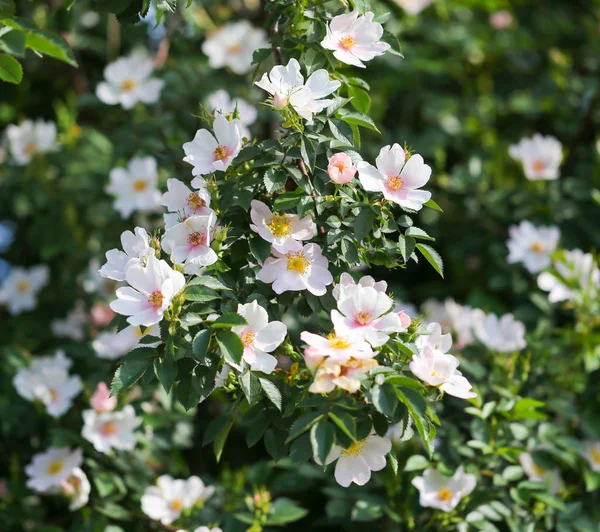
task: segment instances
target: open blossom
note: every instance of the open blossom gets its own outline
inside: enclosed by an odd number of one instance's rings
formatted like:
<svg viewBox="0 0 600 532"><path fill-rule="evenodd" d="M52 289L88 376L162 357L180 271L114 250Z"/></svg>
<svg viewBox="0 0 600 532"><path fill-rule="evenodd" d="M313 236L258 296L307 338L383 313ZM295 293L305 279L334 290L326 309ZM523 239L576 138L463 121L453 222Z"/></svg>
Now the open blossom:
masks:
<svg viewBox="0 0 600 532"><path fill-rule="evenodd" d="M91 485L86 475L79 467L75 467L71 472L70 476L60 484L60 491L70 499L69 508L70 511L75 511L81 508L87 504L91 490Z"/></svg>
<svg viewBox="0 0 600 532"><path fill-rule="evenodd" d="M195 177L190 184L198 190L192 190L179 180L172 178L167 181L168 192L164 193L161 202L167 208L169 212L164 214L165 228L167 230L184 221L190 216L199 215L208 215L214 212L210 207L211 201L211 195L207 189L205 180L201 177Z"/></svg>
<svg viewBox="0 0 600 532"><path fill-rule="evenodd" d="M426 383L431 386L439 387L443 391L455 397L466 399L474 398L477 394L471 391L472 386L458 369L459 362L454 356L437 351L433 349L429 346L425 346L418 354L414 355L409 367L413 374Z"/></svg>
<svg viewBox="0 0 600 532"><path fill-rule="evenodd" d="M451 477L447 477L443 475L435 469L429 468L424 471L422 476L413 479L412 484L419 490L420 496L419 502L422 507L429 507L438 509L445 512L450 512L456 508L462 499L473 491L476 485L476 476L465 473L461 465Z"/></svg>
<svg viewBox="0 0 600 532"><path fill-rule="evenodd" d="M217 171L226 171L241 149L242 143L240 132L236 120L230 121L222 114L217 114L213 123L214 136L206 129L201 129L196 132L193 140L184 144L183 148L186 155L183 160L193 166L192 173L195 176L208 174Z"/></svg>
<svg viewBox="0 0 600 532"><path fill-rule="evenodd" d="M154 250L150 245L150 237L144 228L136 227L133 232L126 230L121 235L121 242L123 251L115 248L106 252L106 262L98 272L103 277L117 281L124 281L126 277L125 274L128 267L134 264L145 263L148 256L154 255Z"/></svg>
<svg viewBox="0 0 600 532"><path fill-rule="evenodd" d="M490 14L489 18L489 22L492 27L496 29L500 30L508 28L512 25L514 21L514 17L510 12L505 10L501 10Z"/></svg>
<svg viewBox="0 0 600 532"><path fill-rule="evenodd" d="M361 16L357 10L350 13L335 16L327 26L327 34L321 43L324 48L334 51L334 57L344 63L364 68L364 61L371 61L374 57L382 55L390 48L389 44L380 40L383 35L383 28L381 24L373 21L374 13L368 12Z"/></svg>
<svg viewBox="0 0 600 532"><path fill-rule="evenodd" d="M144 336L160 337L160 329L158 323L149 327L129 326L118 332L116 328L100 332L91 344L98 358L113 360L117 359L133 350L141 345L140 342ZM158 345L158 343L154 344L143 344L149 348Z"/></svg>
<svg viewBox="0 0 600 532"><path fill-rule="evenodd" d="M382 147L376 161L376 167L364 161L358 162L359 180L365 190L373 192L381 192L387 200L391 201L408 210L419 211L426 202L430 200L431 192L420 190L429 180L431 175L431 168L425 164L423 158L417 154L412 155L407 162L404 149L398 144Z"/></svg>
<svg viewBox="0 0 600 532"><path fill-rule="evenodd" d="M347 289L352 289L358 286L365 287L371 287L380 292L385 293L387 290L387 281L377 281L371 276L362 276L357 283L354 279L348 272L343 272L340 276L340 281L333 287L332 294L337 302L346 297Z"/></svg>
<svg viewBox="0 0 600 532"><path fill-rule="evenodd" d="M593 441L588 441L584 442L584 450L582 455L586 460L592 470L596 472L600 472L600 440Z"/></svg>
<svg viewBox="0 0 600 532"><path fill-rule="evenodd" d="M305 350L305 356L310 357L329 357L337 362L345 362L352 358L360 359L369 358L373 358L376 354L368 343L363 340L353 338L349 336L339 336L334 333L331 333L325 337L311 333L307 331L303 331L300 336L301 340L309 346Z"/></svg>
<svg viewBox="0 0 600 532"><path fill-rule="evenodd" d="M85 327L89 320L87 311L86 311L84 302L80 300L76 304L75 308L68 313L65 319L57 319L52 321L50 325L53 334L58 337L64 338L68 338L74 341L82 341L85 337Z"/></svg>
<svg viewBox="0 0 600 532"><path fill-rule="evenodd" d="M326 459L326 464L330 464L337 459L334 476L339 485L345 487L349 487L352 482L360 486L365 484L370 480L372 471L379 471L385 468L386 464L386 456L391 450L392 444L390 439L372 434L365 438L352 443L347 449L334 444L329 454ZM316 457L315 462L320 463Z"/></svg>
<svg viewBox="0 0 600 532"><path fill-rule="evenodd" d="M37 295L39 291L47 285L49 278L49 268L45 265L38 265L27 269L20 267L13 267L0 286L0 304L7 305L10 315L18 315L25 311L34 309L37 305Z"/></svg>
<svg viewBox="0 0 600 532"><path fill-rule="evenodd" d="M192 216L167 230L163 236L162 245L163 250L170 255L171 261L175 264L184 264L184 272L188 274L198 274L200 268L213 264L219 259L216 253L210 246L216 225L216 215L212 212L207 215Z"/></svg>
<svg viewBox="0 0 600 532"><path fill-rule="evenodd" d="M84 425L81 433L84 438L92 443L94 447L98 452L107 453L112 449L131 450L135 447L136 442L135 429L140 426L142 422L141 418L136 417L134 408L130 405L126 405L121 411L107 411L99 412L93 409L83 411L83 417Z"/></svg>
<svg viewBox="0 0 600 532"><path fill-rule="evenodd" d="M357 169L348 155L344 153L336 153L329 159L327 171L331 181L338 185L345 184L351 181L356 173Z"/></svg>
<svg viewBox="0 0 600 532"><path fill-rule="evenodd" d="M526 347L525 334L525 327L523 323L514 319L513 314L506 314L500 317L492 313L487 315L484 319L477 322L474 330L477 337L486 347L492 350L506 353L520 350Z"/></svg>
<svg viewBox="0 0 600 532"><path fill-rule="evenodd" d="M69 376L69 369L72 363L60 350L53 356L35 357L27 369L20 369L13 378L13 385L20 396L29 401L40 400L50 416L58 418L68 411L72 404L73 400L82 390L81 379L77 376Z"/></svg>
<svg viewBox="0 0 600 532"><path fill-rule="evenodd" d="M449 298L442 302L431 299L427 299L422 306L426 318L424 323L430 323L435 322L440 324L443 331L456 333L457 338L455 344L455 348L459 349L471 344L475 341L473 329L478 322L485 318L485 313L480 309L474 309L468 306L458 304L453 299Z"/></svg>
<svg viewBox="0 0 600 532"><path fill-rule="evenodd" d="M536 464L532 454L528 453L521 453L518 458L521 465L525 473L530 481L544 483L547 487L550 494L555 494L563 489L564 485L559 469L555 468L551 470L546 470Z"/></svg>
<svg viewBox="0 0 600 532"><path fill-rule="evenodd" d="M428 7L433 4L434 0L394 0L405 12L411 15L416 15Z"/></svg>
<svg viewBox="0 0 600 532"><path fill-rule="evenodd" d="M562 145L555 137L536 134L532 137L528 138L523 138L518 144L509 146L509 153L512 158L522 163L525 175L528 180L554 180L559 178L559 168L563 158Z"/></svg>
<svg viewBox="0 0 600 532"><path fill-rule="evenodd" d="M507 261L512 264L521 262L530 273L537 273L549 266L551 262L551 254L556 250L560 236L560 231L558 227L554 226L545 226L535 227L531 222L524 220L517 226L509 226L509 239L507 243L509 251Z"/></svg>
<svg viewBox="0 0 600 532"><path fill-rule="evenodd" d="M96 89L96 94L99 100L106 104L113 105L119 104L125 109L131 109L139 102L150 104L156 103L159 99L164 84L162 80L151 77L154 68L152 59L144 52L135 52L129 56L120 58L106 66L104 70L105 81L99 83Z"/></svg>
<svg viewBox="0 0 600 532"><path fill-rule="evenodd" d="M111 412L117 405L117 396L112 396L109 389L105 383L101 381L98 384L96 390L90 399L90 406L96 411L100 413L103 412Z"/></svg>
<svg viewBox="0 0 600 532"><path fill-rule="evenodd" d="M28 164L35 155L49 153L57 150L56 140L57 134L57 128L55 123L51 121L46 122L40 119L34 121L30 120L26 120L17 125L9 125L6 130L6 134L10 148L10 152L14 161L17 165L24 166Z"/></svg>
<svg viewBox="0 0 600 532"><path fill-rule="evenodd" d="M277 65L268 73L264 74L260 80L254 83L273 96L274 107L281 110L289 104L301 117L308 121L312 120L313 114L318 113L330 105L332 101L324 98L332 93L340 87L341 83L337 80L331 81L327 70L321 69L314 72L305 82L300 70L300 65L296 59L291 59L287 66Z"/></svg>
<svg viewBox="0 0 600 532"><path fill-rule="evenodd" d="M375 347L383 346L389 339L389 333L405 332L406 330L399 315L394 312L388 312L394 305L393 300L384 293L370 286L358 286L348 292L347 296L338 301L338 310L331 310L331 320L334 325L336 334L344 336L346 335L365 340Z"/></svg>
<svg viewBox="0 0 600 532"><path fill-rule="evenodd" d="M595 263L593 256L578 249L563 252L565 257L554 262L553 266L560 278L549 272L542 272L538 277L538 285L540 289L549 292L548 296L549 302L571 301L575 299L577 290L580 290L591 297L595 297L600 287L600 270Z"/></svg>
<svg viewBox="0 0 600 532"><path fill-rule="evenodd" d="M60 448L50 447L45 452L34 455L32 462L25 467L25 473L29 476L26 486L39 492L44 492L54 487L60 487L62 482L66 481L72 473L74 469L82 465L83 457L82 450L78 448L71 451L69 448Z"/></svg>
<svg viewBox="0 0 600 532"><path fill-rule="evenodd" d="M244 346L243 361L250 366L251 370L258 371L268 374L272 373L277 364L277 359L271 354L284 340L287 333L287 326L280 321L269 321L268 312L255 301L244 305L238 305L237 313L246 319L246 325L232 327L232 331L240 337Z"/></svg>
<svg viewBox="0 0 600 532"><path fill-rule="evenodd" d="M113 168L109 173L110 182L105 189L107 193L115 196L114 207L124 219L129 217L135 211L143 212L156 211L160 205L161 194L157 187L157 163L154 157L134 157L129 162L127 168Z"/></svg>
<svg viewBox="0 0 600 532"><path fill-rule="evenodd" d="M428 324L426 328L427 334L422 334L418 336L415 342L416 345L419 350L423 350L427 346L441 353L448 353L452 346L452 338L451 334L442 334L441 325L434 322Z"/></svg>
<svg viewBox="0 0 600 532"><path fill-rule="evenodd" d="M117 313L129 316L127 320L131 325L137 326L141 325L148 326L154 325L162 320L165 311L170 305L172 300L183 288L185 284L185 279L182 273L172 269L164 260L158 260L153 256L149 256L146 267L140 264L135 264L129 267L126 273L126 280L130 286L118 288L116 294L118 299L110 303L110 307Z"/></svg>
<svg viewBox="0 0 600 532"><path fill-rule="evenodd" d="M236 22L227 24L208 36L202 45L202 52L208 56L210 66L215 69L227 67L237 74L244 74L250 71L252 67L252 58L255 51L262 48L270 48L264 29L254 27L246 20L241 20Z"/></svg>
<svg viewBox="0 0 600 532"><path fill-rule="evenodd" d="M238 126L241 136L250 140L251 135L249 128L256 120L258 115L257 110L245 100L241 98L231 98L227 91L220 89L209 96L207 100L207 106L210 111L221 113L225 115L230 115L236 111L239 116L238 121Z"/></svg>
<svg viewBox="0 0 600 532"><path fill-rule="evenodd" d="M300 251L303 246L301 240L309 240L314 236L316 229L316 225L309 215L301 219L296 214L273 214L266 204L255 199L251 203L251 211L250 213L253 224L249 227L257 233L265 240L271 243L274 249L281 253L286 253L292 251Z"/></svg>
<svg viewBox="0 0 600 532"><path fill-rule="evenodd" d="M333 391L337 388L342 389L350 393L356 393L360 388L361 384L367 377L370 371L378 366L378 362L373 358L353 358L341 361L335 357L324 357L316 350L310 348L305 351L305 361L310 371L314 373L313 383L309 386L309 392L314 393L329 393Z"/></svg>
<svg viewBox="0 0 600 532"><path fill-rule="evenodd" d="M191 508L198 504L202 503L212 496L215 490L213 486L205 486L202 480L195 475L186 480L176 479L168 475L162 475L157 480L157 485L148 487L141 499L142 511L151 518L167 525L178 519L183 511Z"/></svg>
<svg viewBox="0 0 600 532"><path fill-rule="evenodd" d="M326 287L333 282L333 278L328 269L328 260L323 255L321 249L317 244L312 243L304 245L302 249L284 254L273 249L272 252L275 257L269 257L256 277L264 283L272 283L273 290L278 294L288 291L296 291L307 290L318 297L326 294Z"/></svg>

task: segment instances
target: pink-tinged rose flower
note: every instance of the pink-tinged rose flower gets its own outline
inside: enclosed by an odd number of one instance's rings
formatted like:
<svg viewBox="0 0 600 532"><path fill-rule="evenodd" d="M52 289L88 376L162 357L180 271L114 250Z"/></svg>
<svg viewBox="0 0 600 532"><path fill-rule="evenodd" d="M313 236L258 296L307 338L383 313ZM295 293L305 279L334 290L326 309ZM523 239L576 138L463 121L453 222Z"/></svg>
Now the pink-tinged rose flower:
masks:
<svg viewBox="0 0 600 532"><path fill-rule="evenodd" d="M514 20L512 15L509 11L502 10L491 14L489 18L489 22L492 27L499 30L508 28L512 25Z"/></svg>
<svg viewBox="0 0 600 532"><path fill-rule="evenodd" d="M330 159L328 165L328 174L332 182L339 184L345 184L351 181L356 173L357 169L353 164L349 156L344 153L336 153Z"/></svg>
<svg viewBox="0 0 600 532"><path fill-rule="evenodd" d="M108 325L112 320L116 313L109 307L105 305L94 305L91 310L91 321L94 326L100 327L104 327Z"/></svg>
<svg viewBox="0 0 600 532"><path fill-rule="evenodd" d="M407 312L402 311L397 312L397 313L400 319L401 324L403 328L408 329L410 326L412 321L410 316L406 313Z"/></svg>
<svg viewBox="0 0 600 532"><path fill-rule="evenodd" d="M98 382L97 388L95 392L92 396L90 400L90 404L92 408L98 412L108 412L113 411L117 404L117 396L110 396L110 391L104 382Z"/></svg>

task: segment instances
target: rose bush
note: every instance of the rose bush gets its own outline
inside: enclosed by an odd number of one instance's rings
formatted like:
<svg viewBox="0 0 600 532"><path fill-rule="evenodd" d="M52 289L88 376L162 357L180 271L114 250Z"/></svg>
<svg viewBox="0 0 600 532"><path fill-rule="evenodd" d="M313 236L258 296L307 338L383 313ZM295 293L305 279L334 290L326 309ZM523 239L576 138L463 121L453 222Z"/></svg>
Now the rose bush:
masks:
<svg viewBox="0 0 600 532"><path fill-rule="evenodd" d="M599 152L594 135L599 121L598 14L558 2L508 7L502 2L380 0L227 2L159 0L21 2L0 1L0 77L4 96L0 111L4 128L0 174L0 292L2 344L0 520L5 530L119 530L258 531L274 527L355 530L368 521L381 530L596 530L600 517L594 494L600 485L599 367L598 328L600 270L596 256Z"/></svg>

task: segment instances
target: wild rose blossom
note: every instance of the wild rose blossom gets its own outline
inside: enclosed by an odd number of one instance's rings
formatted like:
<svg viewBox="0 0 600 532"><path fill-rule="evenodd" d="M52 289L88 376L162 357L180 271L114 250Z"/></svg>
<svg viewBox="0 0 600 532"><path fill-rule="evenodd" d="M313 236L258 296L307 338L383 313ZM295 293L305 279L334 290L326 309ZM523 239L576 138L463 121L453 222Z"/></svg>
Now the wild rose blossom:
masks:
<svg viewBox="0 0 600 532"><path fill-rule="evenodd" d="M431 5L436 0L394 0L407 14L412 15L416 15Z"/></svg>
<svg viewBox="0 0 600 532"><path fill-rule="evenodd" d="M107 453L112 449L127 450L131 450L135 447L136 441L134 430L141 425L142 419L136 416L134 408L130 405L126 405L121 411L104 411L100 412L92 409L83 411L83 419L84 423L81 434L83 438L91 442L97 451L103 453Z"/></svg>
<svg viewBox="0 0 600 532"><path fill-rule="evenodd" d="M111 412L117 405L117 396L111 396L110 391L106 384L102 381L98 383L96 390L90 399L90 405L97 413L106 412Z"/></svg>
<svg viewBox="0 0 600 532"><path fill-rule="evenodd" d="M126 230L121 235L121 242L123 251L115 248L106 252L106 262L98 272L103 277L117 281L125 281L126 277L126 271L129 266L140 263L144 264L149 256L154 254L154 250L150 245L150 237L144 228L136 227L133 232Z"/></svg>
<svg viewBox="0 0 600 532"><path fill-rule="evenodd" d="M81 466L83 459L83 454L81 449L58 448L50 447L45 452L34 455L32 462L25 467L25 472L29 477L26 484L29 488L42 493L53 487L60 487L63 482L67 480L75 468Z"/></svg>
<svg viewBox="0 0 600 532"><path fill-rule="evenodd" d="M339 185L349 183L355 176L357 169L348 155L344 153L336 153L329 159L328 166L328 174L332 182Z"/></svg>
<svg viewBox="0 0 600 532"><path fill-rule="evenodd" d="M556 494L564 488L564 484L558 468L556 468L549 470L544 469L535 463L533 455L529 453L521 453L518 458L523 469L530 481L541 483L546 485L549 493Z"/></svg>
<svg viewBox="0 0 600 532"><path fill-rule="evenodd" d="M126 327L118 332L116 328L100 332L92 342L92 346L98 358L113 360L117 359L133 350L141 345L140 342L144 336L151 336L160 338L160 329L157 323L149 327L133 326L133 325ZM153 344L143 344L148 347L156 347L158 343Z"/></svg>
<svg viewBox="0 0 600 532"><path fill-rule="evenodd" d="M518 144L509 146L509 155L514 159L522 163L525 175L528 180L554 180L560 177L559 169L563 156L562 145L554 136L543 136L538 133L529 138L523 138Z"/></svg>
<svg viewBox="0 0 600 532"><path fill-rule="evenodd" d="M300 334L301 340L309 346L305 350L305 355L309 357L329 357L337 362L345 362L352 358L362 359L363 358L373 358L376 354L369 344L363 340L353 338L349 336L344 337L331 333L325 337L305 331Z"/></svg>
<svg viewBox="0 0 600 532"><path fill-rule="evenodd" d="M557 248L560 237L560 231L558 227L554 226L544 226L536 227L531 222L524 220L517 226L509 226L509 238L507 245L509 252L507 259L508 263L512 264L522 262L524 266L530 273L538 273L549 266L551 262L551 256Z"/></svg>
<svg viewBox="0 0 600 532"><path fill-rule="evenodd" d="M164 214L165 224L165 229L169 229L178 223L185 221L188 217L198 215L208 215L214 212L210 207L211 201L211 197L209 191L205 188L206 184L202 179L199 184L203 185L197 190L190 190L184 183L177 179L172 178L167 181L168 191L163 194L161 204L166 207L169 213Z"/></svg>
<svg viewBox="0 0 600 532"><path fill-rule="evenodd" d="M0 286L0 304L6 305L11 315L18 315L25 311L32 310L37 307L37 295L41 289L45 287L48 283L50 271L47 265L38 265L27 269L20 267L15 267L11 269L9 273Z"/></svg>
<svg viewBox="0 0 600 532"><path fill-rule="evenodd" d="M484 319L477 322L474 330L477 337L485 346L492 350L506 353L514 351L518 351L526 347L525 334L525 327L523 323L514 319L513 314L506 314L500 317L494 314L488 314Z"/></svg>
<svg viewBox="0 0 600 532"><path fill-rule="evenodd" d="M251 134L249 128L257 119L258 113L255 108L242 98L231 98L227 91L220 89L210 95L207 100L207 108L212 111L226 115L230 115L236 111L239 116L238 121L238 127L242 138L251 139Z"/></svg>
<svg viewBox="0 0 600 532"><path fill-rule="evenodd" d="M58 147L56 143L57 131L56 123L51 121L46 122L40 119L35 121L26 120L17 125L9 125L6 130L6 133L12 158L17 165L24 166L28 165L35 156L50 153L56 151Z"/></svg>
<svg viewBox="0 0 600 532"><path fill-rule="evenodd" d="M412 485L419 490L420 498L419 502L422 507L429 507L438 509L445 512L450 512L456 508L462 499L470 494L476 486L476 476L466 473L461 465L451 477L444 476L435 469L429 468L424 471L422 476L417 477L412 480Z"/></svg>

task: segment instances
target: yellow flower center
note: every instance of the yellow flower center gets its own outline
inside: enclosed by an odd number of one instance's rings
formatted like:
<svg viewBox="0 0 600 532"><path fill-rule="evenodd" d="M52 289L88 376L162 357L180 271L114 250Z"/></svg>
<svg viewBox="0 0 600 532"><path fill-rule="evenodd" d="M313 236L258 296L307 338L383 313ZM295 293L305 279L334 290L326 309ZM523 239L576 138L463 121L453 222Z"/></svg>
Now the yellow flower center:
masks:
<svg viewBox="0 0 600 532"><path fill-rule="evenodd" d="M63 468L63 463L61 459L56 459L49 463L46 470L48 474L53 476L59 473Z"/></svg>
<svg viewBox="0 0 600 532"><path fill-rule="evenodd" d="M356 40L351 36L345 36L340 40L340 44L345 50L349 50L356 44Z"/></svg>
<svg viewBox="0 0 600 532"><path fill-rule="evenodd" d="M452 491L445 488L443 488L437 492L439 500L444 502L447 501L451 500L453 496L453 492Z"/></svg>
<svg viewBox="0 0 600 532"><path fill-rule="evenodd" d="M144 331L143 333L141 326L140 328L139 326L135 328L135 334L137 338L140 338L144 336Z"/></svg>
<svg viewBox="0 0 600 532"><path fill-rule="evenodd" d="M172 510L178 512L182 511L183 505L183 501L180 499L176 499L172 501L171 501L169 505Z"/></svg>
<svg viewBox="0 0 600 532"><path fill-rule="evenodd" d="M58 392L54 389L50 388L48 392L49 393L51 402L55 402L57 400L58 396Z"/></svg>
<svg viewBox="0 0 600 532"><path fill-rule="evenodd" d="M197 231L193 232L188 236L187 241L190 245L194 246L198 246L203 245L206 243L206 238L205 234Z"/></svg>
<svg viewBox="0 0 600 532"><path fill-rule="evenodd" d="M291 221L288 220L286 216L282 215L276 215L268 222L267 226L274 236L278 237L287 236L291 235Z"/></svg>
<svg viewBox="0 0 600 532"><path fill-rule="evenodd" d="M546 472L544 469L537 465L538 464L533 463L532 466L532 470L537 474L535 475L541 476L545 474Z"/></svg>
<svg viewBox="0 0 600 532"><path fill-rule="evenodd" d="M195 209L198 209L204 206L205 206L205 201L201 198L197 192L194 192L190 193L186 200L187 204L191 207Z"/></svg>
<svg viewBox="0 0 600 532"><path fill-rule="evenodd" d="M387 185L389 189L396 191L400 190L403 186L404 184L402 179L398 176L390 176L388 180Z"/></svg>
<svg viewBox="0 0 600 532"><path fill-rule="evenodd" d="M534 171L539 172L543 171L545 168L545 164L541 161L537 160L532 163L532 167Z"/></svg>
<svg viewBox="0 0 600 532"><path fill-rule="evenodd" d="M213 154L216 160L222 160L226 159L228 155L227 152L227 148L224 146L219 146L214 150Z"/></svg>
<svg viewBox="0 0 600 532"><path fill-rule="evenodd" d="M228 47L228 51L232 54L236 54L240 52L241 52L242 48L241 44L237 43Z"/></svg>
<svg viewBox="0 0 600 532"><path fill-rule="evenodd" d="M160 290L157 290L153 291L148 299L148 301L153 307L158 309L162 306L164 297L161 291Z"/></svg>
<svg viewBox="0 0 600 532"><path fill-rule="evenodd" d="M28 142L25 146L24 150L27 155L31 156L35 154L37 152L38 148L36 143L32 142Z"/></svg>
<svg viewBox="0 0 600 532"><path fill-rule="evenodd" d="M255 334L251 331L246 331L241 335L241 339L244 346L245 347L247 347L252 346L255 340Z"/></svg>
<svg viewBox="0 0 600 532"><path fill-rule="evenodd" d="M29 282L25 280L21 280L23 281L18 282L16 286L17 292L22 294L27 292L29 290L30 286Z"/></svg>
<svg viewBox="0 0 600 532"><path fill-rule="evenodd" d="M363 439L352 443L347 449L341 450L341 456L357 456L361 455L364 446L367 439Z"/></svg>
<svg viewBox="0 0 600 532"><path fill-rule="evenodd" d="M359 312L357 316L356 315L356 320L361 326L365 326L371 323L372 321L372 317L371 313L367 312Z"/></svg>
<svg viewBox="0 0 600 532"><path fill-rule="evenodd" d="M130 91L134 89L136 85L135 81L131 79L127 79L121 83L121 89L124 91Z"/></svg>
<svg viewBox="0 0 600 532"><path fill-rule="evenodd" d="M302 275L306 273L310 265L310 261L306 259L303 252L299 251L300 252L287 253L287 271L294 271Z"/></svg>
<svg viewBox="0 0 600 532"><path fill-rule="evenodd" d="M352 345L352 344L343 338L336 336L334 332L327 335L330 346L335 349L346 349Z"/></svg>
<svg viewBox="0 0 600 532"><path fill-rule="evenodd" d="M116 434L117 430L117 426L115 422L111 421L103 424L102 429L101 427L100 432L105 436L111 436Z"/></svg>
<svg viewBox="0 0 600 532"><path fill-rule="evenodd" d="M142 179L138 179L134 181L132 186L134 191L137 192L142 192L146 190L148 186L147 182Z"/></svg>
<svg viewBox="0 0 600 532"><path fill-rule="evenodd" d="M535 242L530 245L530 250L535 253L541 253L544 251L544 247L542 243L538 242Z"/></svg>
<svg viewBox="0 0 600 532"><path fill-rule="evenodd" d="M596 464L600 464L600 450L596 449L592 449L590 452L590 454L592 461Z"/></svg>

